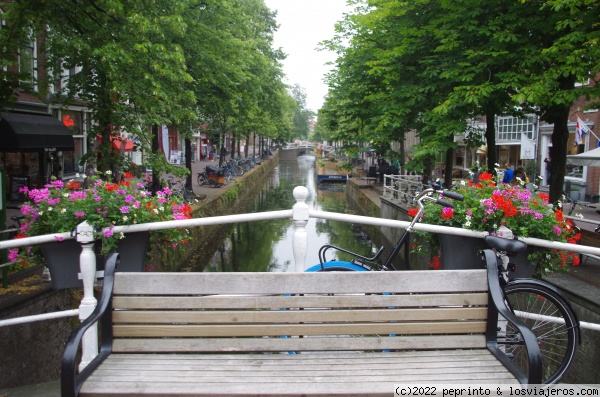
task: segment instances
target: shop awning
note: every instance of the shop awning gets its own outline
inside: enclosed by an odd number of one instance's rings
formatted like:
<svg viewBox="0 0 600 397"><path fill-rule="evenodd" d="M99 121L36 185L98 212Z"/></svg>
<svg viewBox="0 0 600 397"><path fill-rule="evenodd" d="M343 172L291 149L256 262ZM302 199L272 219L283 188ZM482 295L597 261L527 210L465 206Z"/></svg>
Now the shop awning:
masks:
<svg viewBox="0 0 600 397"><path fill-rule="evenodd" d="M61 121L50 116L19 113L0 113L0 152L30 152L45 151L49 152L60 151L74 151L74 141L71 131L61 123Z"/></svg>
<svg viewBox="0 0 600 397"><path fill-rule="evenodd" d="M132 152L134 147L134 143L132 140L125 138L118 136L120 137L111 137L112 145L117 151ZM124 149L122 151L122 149L123 144L124 145Z"/></svg>

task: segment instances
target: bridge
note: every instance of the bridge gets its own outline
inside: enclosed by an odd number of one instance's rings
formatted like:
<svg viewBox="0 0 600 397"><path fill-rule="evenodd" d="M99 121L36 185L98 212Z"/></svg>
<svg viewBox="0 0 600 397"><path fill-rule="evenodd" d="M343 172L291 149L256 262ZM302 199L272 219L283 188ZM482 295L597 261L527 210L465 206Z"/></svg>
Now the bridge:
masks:
<svg viewBox="0 0 600 397"><path fill-rule="evenodd" d="M299 146L284 148L280 150L279 155L280 160L294 160L298 157L304 155L316 155L315 151L315 147L313 144Z"/></svg>

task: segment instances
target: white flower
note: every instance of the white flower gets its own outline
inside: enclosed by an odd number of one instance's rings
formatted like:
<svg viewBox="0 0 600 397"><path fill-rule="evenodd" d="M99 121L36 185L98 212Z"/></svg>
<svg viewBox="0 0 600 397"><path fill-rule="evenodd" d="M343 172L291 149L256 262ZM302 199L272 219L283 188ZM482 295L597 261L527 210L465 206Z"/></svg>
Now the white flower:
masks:
<svg viewBox="0 0 600 397"><path fill-rule="evenodd" d="M79 172L78 174L77 172L75 175L76 178L79 178L80 176Z"/></svg>
<svg viewBox="0 0 600 397"><path fill-rule="evenodd" d="M164 211L164 207L162 206L158 208L160 212L161 210L161 212Z"/></svg>
<svg viewBox="0 0 600 397"><path fill-rule="evenodd" d="M499 228L498 227L495 223L493 226L492 224L492 228L495 230Z"/></svg>
<svg viewBox="0 0 600 397"><path fill-rule="evenodd" d="M128 219L128 217L126 216L124 216L122 217L123 221L127 221Z"/></svg>
<svg viewBox="0 0 600 397"><path fill-rule="evenodd" d="M157 210L156 208L152 210L154 213L154 214L158 214L158 208Z"/></svg>
<svg viewBox="0 0 600 397"><path fill-rule="evenodd" d="M463 180L460 181L461 186L466 186L466 182Z"/></svg>
<svg viewBox="0 0 600 397"><path fill-rule="evenodd" d="M46 210L51 211L53 210L53 207L47 207L49 208Z"/></svg>
<svg viewBox="0 0 600 397"><path fill-rule="evenodd" d="M110 171L105 171L105 174L108 175L112 175L112 171L108 170Z"/></svg>
<svg viewBox="0 0 600 397"><path fill-rule="evenodd" d="M66 211L66 210L64 207L61 211L61 213L65 213Z"/></svg>
<svg viewBox="0 0 600 397"><path fill-rule="evenodd" d="M125 234L122 232L118 234L118 238L121 239L125 238Z"/></svg>
<svg viewBox="0 0 600 397"><path fill-rule="evenodd" d="M465 222L464 227L467 227L471 226L471 222L470 221L466 221L468 222Z"/></svg>
<svg viewBox="0 0 600 397"><path fill-rule="evenodd" d="M68 198L69 196L69 194L68 193L64 193L63 196L63 197Z"/></svg>

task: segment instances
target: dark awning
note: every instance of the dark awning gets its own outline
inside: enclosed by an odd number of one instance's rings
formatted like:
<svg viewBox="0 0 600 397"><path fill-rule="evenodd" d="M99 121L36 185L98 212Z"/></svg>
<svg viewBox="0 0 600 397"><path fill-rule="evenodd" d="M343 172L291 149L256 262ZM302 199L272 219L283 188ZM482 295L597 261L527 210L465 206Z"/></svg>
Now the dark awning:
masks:
<svg viewBox="0 0 600 397"><path fill-rule="evenodd" d="M19 113L0 113L0 152L26 152L45 151L49 152L60 151L70 151L74 150L74 141L71 131L57 119L50 116Z"/></svg>

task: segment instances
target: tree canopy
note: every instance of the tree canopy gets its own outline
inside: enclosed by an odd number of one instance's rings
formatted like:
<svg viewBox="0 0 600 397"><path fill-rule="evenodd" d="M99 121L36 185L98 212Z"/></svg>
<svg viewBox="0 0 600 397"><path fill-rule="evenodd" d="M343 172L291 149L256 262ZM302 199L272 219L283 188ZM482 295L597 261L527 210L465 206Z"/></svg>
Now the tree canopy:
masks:
<svg viewBox="0 0 600 397"><path fill-rule="evenodd" d="M334 139L346 140L353 135L355 141L372 143L396 141L403 142L406 131L416 131L421 141L411 153L412 167L428 172L432 158L440 152L453 150L456 146L452 136L466 131L468 121L478 116L487 116L485 139L488 145L488 166L493 169L495 162L495 115L536 112L543 120L554 124L553 142L557 163L553 160L551 200L559 200L565 171L568 112L574 100L583 95L597 105L599 87L594 84L576 88L575 83L596 77L600 70L598 38L598 3L587 0L547 1L501 0L490 7L488 2L480 0L420 0L408 2L393 0L355 0L356 10L337 25L337 36L324 44L338 52L336 67L327 80L330 90L322 112Z"/></svg>

